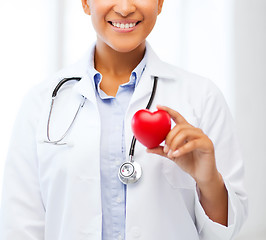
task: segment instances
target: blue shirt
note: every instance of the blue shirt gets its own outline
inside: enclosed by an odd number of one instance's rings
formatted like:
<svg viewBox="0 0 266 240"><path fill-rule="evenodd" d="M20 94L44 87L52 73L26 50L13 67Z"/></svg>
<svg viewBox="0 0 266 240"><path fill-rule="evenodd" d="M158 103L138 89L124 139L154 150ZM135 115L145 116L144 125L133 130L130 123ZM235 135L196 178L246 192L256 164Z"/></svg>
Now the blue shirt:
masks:
<svg viewBox="0 0 266 240"><path fill-rule="evenodd" d="M130 100L135 88L139 81L145 68L146 62L146 58L145 56L136 68L132 72L128 82L119 86L119 88L115 97L106 95L100 88L100 84L103 76L94 68L94 60L92 55L90 61L90 67L89 71L90 77L94 80L97 102L101 120L101 152L100 156L101 176L102 217L102 240L121 240L125 239L126 200L126 185L122 184L118 178L118 170L121 164L126 161L126 155L129 154L125 152L124 125L124 118Z"/></svg>

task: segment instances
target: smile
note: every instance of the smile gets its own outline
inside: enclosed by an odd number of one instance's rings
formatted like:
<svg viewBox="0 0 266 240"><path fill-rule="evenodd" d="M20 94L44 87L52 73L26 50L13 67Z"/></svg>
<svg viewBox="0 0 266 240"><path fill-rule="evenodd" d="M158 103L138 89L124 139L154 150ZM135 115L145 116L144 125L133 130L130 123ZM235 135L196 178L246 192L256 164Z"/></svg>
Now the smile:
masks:
<svg viewBox="0 0 266 240"><path fill-rule="evenodd" d="M133 28L141 21L135 22L127 23L113 22L109 21L110 24L115 27L121 29L128 29Z"/></svg>

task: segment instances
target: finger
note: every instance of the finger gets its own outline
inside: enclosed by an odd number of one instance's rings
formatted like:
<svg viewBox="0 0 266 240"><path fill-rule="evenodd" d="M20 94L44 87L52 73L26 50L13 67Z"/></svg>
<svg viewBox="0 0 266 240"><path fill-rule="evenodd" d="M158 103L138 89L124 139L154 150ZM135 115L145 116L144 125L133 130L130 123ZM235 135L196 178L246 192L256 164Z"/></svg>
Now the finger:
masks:
<svg viewBox="0 0 266 240"><path fill-rule="evenodd" d="M199 137L202 133L202 131L200 129L196 128L189 124L182 125L178 124L170 131L166 137L165 142L168 148L169 151L170 147L172 150L175 150L176 146L171 146L173 143L173 141L178 141L179 137L183 139L182 143L186 140L195 139L193 138Z"/></svg>
<svg viewBox="0 0 266 240"><path fill-rule="evenodd" d="M192 152L197 149L197 150L201 150L206 151L205 146L202 145L203 143L202 139L197 139L195 140L189 141L189 142L185 144L181 147L172 153L171 156L173 158L178 158L182 156Z"/></svg>
<svg viewBox="0 0 266 240"><path fill-rule="evenodd" d="M179 124L183 123L187 123L187 121L185 119L181 114L174 110L170 108L165 106L157 105L157 109L159 110L163 110L169 113L169 114L175 123L179 123Z"/></svg>
<svg viewBox="0 0 266 240"><path fill-rule="evenodd" d="M172 129L171 130L166 137L165 142L165 146L166 144L168 148L171 144L173 140L183 129L190 128L190 126L185 125L181 125L179 124L177 125ZM169 147L168 151L170 149Z"/></svg>
<svg viewBox="0 0 266 240"><path fill-rule="evenodd" d="M158 147L150 149L146 149L147 152L150 153L156 154L164 157L167 157L167 155L168 154L164 153L163 148L162 146L158 146Z"/></svg>
<svg viewBox="0 0 266 240"><path fill-rule="evenodd" d="M200 131L199 131L195 128L185 128L187 129L183 129L170 141L167 146L173 151L174 151L177 149L178 149L189 142L195 140L195 139L199 139L202 135Z"/></svg>

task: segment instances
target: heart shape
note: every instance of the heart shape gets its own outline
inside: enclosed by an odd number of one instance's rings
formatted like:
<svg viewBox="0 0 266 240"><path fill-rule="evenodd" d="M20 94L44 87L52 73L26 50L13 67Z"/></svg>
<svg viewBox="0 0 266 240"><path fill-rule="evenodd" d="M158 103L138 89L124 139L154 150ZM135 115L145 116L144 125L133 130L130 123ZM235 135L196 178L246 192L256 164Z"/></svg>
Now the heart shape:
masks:
<svg viewBox="0 0 266 240"><path fill-rule="evenodd" d="M170 116L166 111L160 110L154 112L150 112L150 111L146 109L143 109L136 112L133 117L132 120L131 124L134 135L138 141L148 148L154 148L160 145L160 143L164 141L167 135L171 129L171 118Z"/></svg>

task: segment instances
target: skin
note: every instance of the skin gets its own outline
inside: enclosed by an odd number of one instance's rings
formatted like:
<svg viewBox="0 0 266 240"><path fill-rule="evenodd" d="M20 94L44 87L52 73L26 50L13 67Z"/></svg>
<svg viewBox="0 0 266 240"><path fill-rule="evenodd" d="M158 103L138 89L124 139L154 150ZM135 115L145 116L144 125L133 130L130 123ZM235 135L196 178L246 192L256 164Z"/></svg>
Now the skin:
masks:
<svg viewBox="0 0 266 240"><path fill-rule="evenodd" d="M91 16L92 23L97 34L97 38L95 54L95 67L103 76L100 87L107 95L115 96L120 85L128 81L132 71L139 63L143 57L145 52L145 42L146 38L150 33L154 26L157 18L161 11L163 3L163 0L111 0L82 0L83 9L85 13ZM109 23L112 22L138 22L136 28L132 31L128 33L122 33L115 31L113 26Z"/></svg>
<svg viewBox="0 0 266 240"><path fill-rule="evenodd" d="M146 38L152 30L156 22L157 17L161 12L164 0L82 0L83 9L86 14L90 15L95 30L97 34L97 39L95 53L95 67L103 76L100 87L107 94L111 96L115 96L120 85L124 83L128 82L131 73L141 60L145 53L145 42ZM214 146L211 140L205 135L201 129L196 128L191 125L177 112L165 106L158 106L158 109L164 110L169 113L176 124L167 136L164 147L161 146L153 149L146 149L150 153L157 154L173 161L181 168L194 178L200 191L200 201L203 208L210 219L227 227L228 195L222 178L216 167ZM118 22L123 23L134 22L138 22L133 31L127 32L118 31L110 22Z"/></svg>
<svg viewBox="0 0 266 240"><path fill-rule="evenodd" d="M166 138L164 147L160 146L153 149L147 149L148 152L160 155L173 161L183 170L192 176L195 180L200 191L200 202L208 217L212 220L223 225L227 226L228 210L228 195L221 175L216 168L214 147L212 141L204 134L202 130L193 126L186 121L183 116L174 110L165 106L157 106L158 109L168 112L173 120L176 124L174 127L169 133Z"/></svg>

